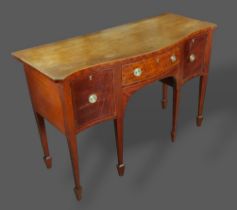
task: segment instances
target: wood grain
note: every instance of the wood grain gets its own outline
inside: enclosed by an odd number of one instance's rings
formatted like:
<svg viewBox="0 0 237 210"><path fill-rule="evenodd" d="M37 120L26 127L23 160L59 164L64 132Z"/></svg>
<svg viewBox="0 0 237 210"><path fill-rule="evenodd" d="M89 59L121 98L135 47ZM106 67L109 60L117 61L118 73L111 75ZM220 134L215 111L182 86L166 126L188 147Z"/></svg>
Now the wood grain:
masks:
<svg viewBox="0 0 237 210"><path fill-rule="evenodd" d="M184 47L185 52L184 53L184 80L187 79L195 73L199 73L199 72L204 70L203 66L204 64L204 57L205 49L207 38L207 34L205 33L200 35L192 37L191 39L187 41ZM195 61L193 62L190 61L190 57L191 55L195 55Z"/></svg>
<svg viewBox="0 0 237 210"><path fill-rule="evenodd" d="M44 122L44 118L65 134L71 159L75 186L74 190L77 199L81 200L82 189L80 182L79 164L76 134L81 131L105 120L114 120L118 163L117 169L120 176L124 175L125 167L123 153L123 141L124 119L127 104L131 96L140 89L159 80L164 83L162 105L164 109L167 105L167 85L173 86L173 103L171 139L175 142L179 109L181 89L183 85L194 77L200 77L199 98L197 123L198 127L202 123L205 94L207 85L208 71L211 56L212 36L215 24L200 21L169 13L156 17L82 36L13 53L14 56L23 62L32 104L40 134L42 146L45 158L46 167L51 167L51 161ZM134 74L134 68L142 68L142 73L138 78ZM94 93L97 97L96 103L90 103L88 99ZM190 54L195 54L196 61L190 62ZM172 62L171 57L175 55L176 60Z"/></svg>
<svg viewBox="0 0 237 210"><path fill-rule="evenodd" d="M78 128L91 121L95 121L95 120L110 116L115 116L115 99L114 88L115 90L114 83L114 73L113 69L104 69L102 70L93 71L91 70L85 71L79 76L75 79L71 81L72 98L75 112L76 123ZM89 100L90 95L97 95L97 101L94 103L90 103Z"/></svg>
<svg viewBox="0 0 237 210"><path fill-rule="evenodd" d="M32 103L35 112L39 113L41 116L45 118L57 128L62 132L64 133L65 129L64 130L64 125L63 110L61 101L60 96L58 90L58 84L54 82L44 75L35 69L30 66L26 64L25 63L24 68L25 72Z"/></svg>
<svg viewBox="0 0 237 210"><path fill-rule="evenodd" d="M189 18L171 13L167 13L157 17L154 17L123 25L104 30L91 34L72 38L20 51L14 52L12 55L18 59L32 66L53 80L62 80L73 73L78 71L101 63L112 62L138 55L144 54L170 46L190 36L198 31L215 28L215 24L210 23Z"/></svg>
<svg viewBox="0 0 237 210"><path fill-rule="evenodd" d="M156 53L152 55L142 59L139 58L137 61L133 62L129 62L125 64L122 65L122 82L123 86L132 84L138 82L150 79L150 78L159 77L168 73L172 67L179 65L181 58L181 56L180 49L175 47L163 53ZM134 71L136 68L140 68L142 72L141 76L136 76L134 75ZM177 60L173 63L170 59L172 55L175 55Z"/></svg>

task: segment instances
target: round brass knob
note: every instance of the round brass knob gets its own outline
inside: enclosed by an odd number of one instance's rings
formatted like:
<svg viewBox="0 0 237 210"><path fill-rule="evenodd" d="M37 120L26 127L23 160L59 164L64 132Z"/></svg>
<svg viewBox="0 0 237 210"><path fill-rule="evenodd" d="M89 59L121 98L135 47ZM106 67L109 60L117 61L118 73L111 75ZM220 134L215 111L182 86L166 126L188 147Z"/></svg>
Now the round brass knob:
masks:
<svg viewBox="0 0 237 210"><path fill-rule="evenodd" d="M92 104L96 102L97 100L97 95L95 94L91 94L88 98L89 103L93 103Z"/></svg>
<svg viewBox="0 0 237 210"><path fill-rule="evenodd" d="M142 73L142 69L140 68L135 68L133 72L134 76L139 77L140 77Z"/></svg>
<svg viewBox="0 0 237 210"><path fill-rule="evenodd" d="M196 60L196 56L193 54L192 53L189 57L190 62L194 62Z"/></svg>
<svg viewBox="0 0 237 210"><path fill-rule="evenodd" d="M171 62L174 63L175 63L177 59L175 55L172 55L170 58Z"/></svg>

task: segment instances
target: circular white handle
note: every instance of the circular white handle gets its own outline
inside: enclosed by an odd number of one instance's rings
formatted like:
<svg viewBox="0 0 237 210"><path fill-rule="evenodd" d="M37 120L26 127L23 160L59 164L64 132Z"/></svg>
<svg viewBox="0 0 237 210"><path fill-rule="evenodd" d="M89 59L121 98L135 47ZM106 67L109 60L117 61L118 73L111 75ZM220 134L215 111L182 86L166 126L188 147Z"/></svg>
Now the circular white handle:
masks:
<svg viewBox="0 0 237 210"><path fill-rule="evenodd" d="M189 58L190 62L194 62L196 59L196 58L195 54L191 54Z"/></svg>
<svg viewBox="0 0 237 210"><path fill-rule="evenodd" d="M177 59L176 56L177 55L172 55L170 58L171 62L174 63L175 63Z"/></svg>
<svg viewBox="0 0 237 210"><path fill-rule="evenodd" d="M92 104L96 102L97 100L97 95L95 94L91 94L88 98L89 103L93 103Z"/></svg>
<svg viewBox="0 0 237 210"><path fill-rule="evenodd" d="M141 76L142 72L142 69L140 68L135 68L133 72L134 76L138 77Z"/></svg>

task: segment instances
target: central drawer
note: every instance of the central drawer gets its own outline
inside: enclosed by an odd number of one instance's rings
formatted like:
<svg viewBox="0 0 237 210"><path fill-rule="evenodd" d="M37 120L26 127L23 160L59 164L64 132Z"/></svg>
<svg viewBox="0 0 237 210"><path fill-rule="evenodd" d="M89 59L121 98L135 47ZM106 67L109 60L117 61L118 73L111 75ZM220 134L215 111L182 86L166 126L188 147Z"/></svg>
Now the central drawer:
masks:
<svg viewBox="0 0 237 210"><path fill-rule="evenodd" d="M160 77L165 76L165 75L170 73L174 68L173 67L177 66L180 62L180 56L181 58L180 49L178 48L174 48L162 53L157 53L156 55L152 55L145 58L139 59L136 61L132 62L122 65L122 82L123 86L129 85L142 81L156 77Z"/></svg>

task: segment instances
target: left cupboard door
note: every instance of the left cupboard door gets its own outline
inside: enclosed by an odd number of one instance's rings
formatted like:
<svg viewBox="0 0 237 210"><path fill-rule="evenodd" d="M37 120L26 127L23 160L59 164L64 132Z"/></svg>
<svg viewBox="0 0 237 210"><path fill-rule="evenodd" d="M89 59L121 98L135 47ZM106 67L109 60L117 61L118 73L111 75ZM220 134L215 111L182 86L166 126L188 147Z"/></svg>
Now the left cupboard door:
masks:
<svg viewBox="0 0 237 210"><path fill-rule="evenodd" d="M74 109L77 128L83 127L87 127L87 125L102 121L109 118L113 118L115 114L115 82L114 71L111 67L107 69L85 70L75 78L71 82L72 96Z"/></svg>

